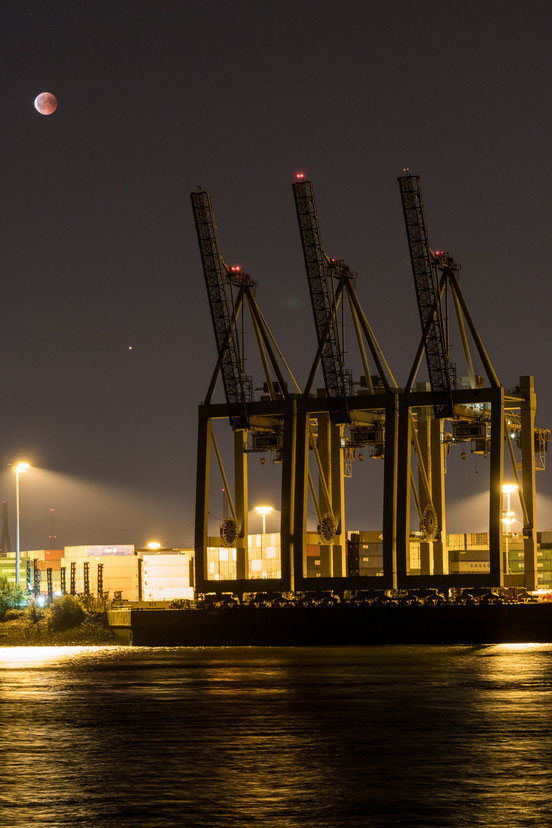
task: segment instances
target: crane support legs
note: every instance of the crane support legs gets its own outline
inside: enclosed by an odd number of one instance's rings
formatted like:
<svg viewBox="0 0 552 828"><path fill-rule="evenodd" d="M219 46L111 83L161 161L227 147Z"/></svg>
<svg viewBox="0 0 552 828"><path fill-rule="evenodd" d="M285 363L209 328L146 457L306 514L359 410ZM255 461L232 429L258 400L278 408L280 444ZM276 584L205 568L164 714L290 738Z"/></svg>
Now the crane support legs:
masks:
<svg viewBox="0 0 552 828"><path fill-rule="evenodd" d="M197 592L234 592L319 590L481 587L517 586L536 590L538 583L535 501L535 417L536 399L532 377L521 377L519 391L506 398L502 387L453 390L454 407L474 407L474 412L484 411L490 425L489 470L489 572L449 574L445 509L443 420L435 420L431 413L436 395L429 390L391 391L349 398L352 411L379 411L385 418L383 525L383 576L348 575L346 567L346 530L344 514L343 427L330 424L327 398L296 398L251 404L251 416L272 421L276 417L282 425L281 535L281 578L247 578L247 470L246 431L234 432L234 464L235 510L238 527L236 542L236 579L215 581L207 570L207 548L222 541L208 536L212 420L230 417L226 404L199 406L195 537ZM525 572L505 573L502 488L504 466L505 410L519 410L521 457L521 485L524 507L523 536ZM418 414L418 443L440 532L433 541L423 540L420 575L411 571L410 549L411 539L410 519L413 410ZM318 445L321 468L325 474L324 495L335 519L336 531L333 543L308 538L307 513L309 490L309 449L313 421L318 422ZM321 577L306 577L307 543L319 543L327 554L327 566Z"/></svg>
<svg viewBox="0 0 552 828"><path fill-rule="evenodd" d="M520 377L520 393L523 398L521 405L521 441L522 463L522 486L527 516L523 530L524 550L525 588L532 590L537 589L538 583L536 522L535 483L535 430L534 423L536 407L536 400L533 377L529 376Z"/></svg>
<svg viewBox="0 0 552 828"><path fill-rule="evenodd" d="M452 391L455 405L474 405L487 404L490 408L491 432L489 502L489 547L490 573L465 573L460 577L448 574L448 554L446 546L446 536L444 482L444 445L441 440L442 423L432 419L429 437L429 446L422 447L422 456L431 455L431 493L441 532L437 539L432 542L433 549L432 562L429 549L420 575L411 574L410 568L410 487L412 440L412 409L429 410L433 405L435 396L429 391L400 392L399 397L398 459L396 511L397 541L397 588L412 588L491 587L503 586L505 581L503 560L502 493L504 446L504 389L492 388ZM528 469L528 496L534 489L534 476L532 484Z"/></svg>

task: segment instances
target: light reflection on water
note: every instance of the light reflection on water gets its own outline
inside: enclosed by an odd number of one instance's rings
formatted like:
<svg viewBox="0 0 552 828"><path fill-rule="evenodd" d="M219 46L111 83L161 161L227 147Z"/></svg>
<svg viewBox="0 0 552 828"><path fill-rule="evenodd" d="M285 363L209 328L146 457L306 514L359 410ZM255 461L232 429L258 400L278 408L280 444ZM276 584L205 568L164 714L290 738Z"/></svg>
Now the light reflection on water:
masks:
<svg viewBox="0 0 552 828"><path fill-rule="evenodd" d="M133 648L111 647L0 648L0 789L2 797L1 826L179 826L363 826L367 825L480 826L549 825L552 772L549 735L552 723L552 645L533 644L474 647L272 648Z"/></svg>
<svg viewBox="0 0 552 828"><path fill-rule="evenodd" d="M0 648L0 669L27 669L31 667L58 663L70 660L75 660L76 656L95 653L104 648L81 646L68 646L64 647L52 646L35 647L8 647Z"/></svg>

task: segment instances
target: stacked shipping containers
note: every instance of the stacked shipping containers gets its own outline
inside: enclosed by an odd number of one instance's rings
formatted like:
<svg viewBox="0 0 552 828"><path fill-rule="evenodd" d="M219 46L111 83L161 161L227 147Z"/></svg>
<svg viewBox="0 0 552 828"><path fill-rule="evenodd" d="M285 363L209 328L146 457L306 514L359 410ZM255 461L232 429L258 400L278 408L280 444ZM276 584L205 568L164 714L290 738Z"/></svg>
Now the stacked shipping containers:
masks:
<svg viewBox="0 0 552 828"><path fill-rule="evenodd" d="M103 565L103 593L112 599L119 593L124 600L135 601L142 600L159 601L191 597L190 561L193 557L193 550L175 550L170 554L148 554L147 550L136 551L133 545L113 546L74 546L59 550L35 550L22 552L20 566L20 582L23 587L26 583L27 561L37 560L41 578L41 592L46 593L46 569L52 569L53 593L61 590L61 567L66 569L66 592L70 591L71 563L75 564L75 590L78 595L85 592L84 564L88 562L89 594L98 595L98 563ZM490 572L488 533L447 534L451 573ZM249 536L248 579L281 578L281 549L279 533ZM358 536L358 570L360 575L383 575L383 548L381 531L349 533L349 540ZM236 549L218 546L207 549L209 579L218 580L236 579ZM538 532L538 585L542 588L552 587L552 531ZM518 574L524 571L523 539L510 536L507 540L507 571ZM307 545L307 574L313 576L320 570L320 546ZM15 582L15 562L13 554L0 559L0 574ZM413 574L420 569L420 541L410 540L410 567Z"/></svg>
<svg viewBox="0 0 552 828"><path fill-rule="evenodd" d="M27 552L26 555L32 559L38 556L38 568L40 572L40 587L41 593L47 593L47 570L52 569L52 588L54 595L61 594L61 563L64 554L64 550L41 550L42 554L39 558L37 553L33 552Z"/></svg>
<svg viewBox="0 0 552 828"><path fill-rule="evenodd" d="M248 569L247 578L252 579L281 578L281 549L279 533L255 534L248 537ZM236 579L237 575L236 566L237 551L234 547L212 546L207 548L208 580L217 580Z"/></svg>
<svg viewBox="0 0 552 828"><path fill-rule="evenodd" d="M280 562L281 558L280 535L279 533L250 535L248 539L248 578L281 578L281 566Z"/></svg>
<svg viewBox="0 0 552 828"><path fill-rule="evenodd" d="M0 577L5 577L9 583L13 584L16 582L15 571L15 557L11 555L9 556L0 558ZM26 560L21 559L19 571L20 579L20 583L24 588L26 581Z"/></svg>
<svg viewBox="0 0 552 828"><path fill-rule="evenodd" d="M194 590L190 583L190 554L144 554L142 565L142 601L168 601L176 599L194 599Z"/></svg>
<svg viewBox="0 0 552 828"><path fill-rule="evenodd" d="M222 547L207 547L207 562L208 572L207 576L209 580L231 580L236 579L237 575L236 570L236 559L237 553L235 548L230 548Z"/></svg>
<svg viewBox="0 0 552 828"><path fill-rule="evenodd" d="M359 534L359 574L362 576L376 576L383 575L383 539L381 533L373 531L361 531Z"/></svg>
<svg viewBox="0 0 552 828"><path fill-rule="evenodd" d="M490 553L488 533L470 533L464 534L458 533L447 535L447 544L449 552L449 570L451 574L474 573L490 573Z"/></svg>
<svg viewBox="0 0 552 828"><path fill-rule="evenodd" d="M139 574L140 558L132 554L125 553L118 555L111 552L105 554L90 554L92 550L98 550L98 547L81 547L66 547L64 557L61 562L66 571L66 590L70 591L70 578L71 564L74 563L76 577L75 588L76 594L83 594L85 590L85 564L88 563L89 594L98 595L98 563L103 564L103 584L102 591L110 600L119 595L124 600L137 602L140 598L140 585Z"/></svg>
<svg viewBox="0 0 552 828"><path fill-rule="evenodd" d="M552 531L537 532L538 549L537 554L538 584L539 588L548 588L552 587Z"/></svg>

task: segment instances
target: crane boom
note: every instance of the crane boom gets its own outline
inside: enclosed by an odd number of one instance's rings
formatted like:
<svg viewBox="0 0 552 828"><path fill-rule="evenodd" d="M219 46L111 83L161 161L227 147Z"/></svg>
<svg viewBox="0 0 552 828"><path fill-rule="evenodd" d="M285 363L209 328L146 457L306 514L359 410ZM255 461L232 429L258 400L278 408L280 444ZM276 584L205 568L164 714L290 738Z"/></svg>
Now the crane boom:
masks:
<svg viewBox="0 0 552 828"><path fill-rule="evenodd" d="M419 176L408 173L398 179L400 188L407 235L422 331L424 337L426 358L431 388L434 395L434 417L440 419L454 416L452 393L448 356L446 348L435 257L429 246L427 229L423 207Z"/></svg>
<svg viewBox="0 0 552 828"><path fill-rule="evenodd" d="M223 261L219 247L215 222L209 193L205 191L191 193L192 205L214 331L231 426L234 430L247 429L249 425L245 388L242 375L239 351L231 319L227 285L228 267Z"/></svg>
<svg viewBox="0 0 552 828"><path fill-rule="evenodd" d="M320 357L328 399L329 411L332 423L349 423L350 420L342 358L335 318L335 303L333 293L332 276L328 258L322 247L313 189L311 182L301 178L293 183L294 196L316 330Z"/></svg>

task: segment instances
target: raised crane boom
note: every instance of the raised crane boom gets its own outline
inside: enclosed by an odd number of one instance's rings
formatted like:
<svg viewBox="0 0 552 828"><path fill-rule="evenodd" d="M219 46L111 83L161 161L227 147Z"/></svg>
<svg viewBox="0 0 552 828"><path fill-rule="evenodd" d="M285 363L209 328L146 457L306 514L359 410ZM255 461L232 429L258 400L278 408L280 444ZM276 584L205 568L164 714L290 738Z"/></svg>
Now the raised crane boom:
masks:
<svg viewBox="0 0 552 828"><path fill-rule="evenodd" d="M424 212L419 176L408 173L398 178L401 195L421 325L425 343L425 351L430 383L434 398L434 415L436 419L454 417L454 412L447 349L446 350L436 261L436 257L430 249Z"/></svg>
<svg viewBox="0 0 552 828"><path fill-rule="evenodd" d="M231 426L234 430L247 429L249 425L246 396L237 342L231 318L227 284L230 270L224 262L220 253L215 222L209 194L206 190L191 193L191 198L198 240L221 370Z"/></svg>
<svg viewBox="0 0 552 828"><path fill-rule="evenodd" d="M297 214L315 324L320 356L328 399L330 417L333 423L349 423L350 419L341 351L337 332L335 303L330 262L322 247L313 189L311 182L298 177L293 186Z"/></svg>

